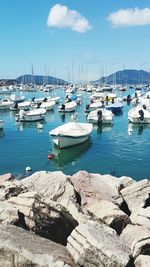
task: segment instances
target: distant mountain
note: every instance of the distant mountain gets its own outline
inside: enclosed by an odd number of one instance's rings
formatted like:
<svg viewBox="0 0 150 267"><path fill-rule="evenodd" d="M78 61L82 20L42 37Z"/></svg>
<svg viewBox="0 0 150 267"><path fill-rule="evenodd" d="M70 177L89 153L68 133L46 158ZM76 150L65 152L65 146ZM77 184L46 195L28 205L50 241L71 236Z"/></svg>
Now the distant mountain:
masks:
<svg viewBox="0 0 150 267"><path fill-rule="evenodd" d="M68 83L67 82L61 79L54 77L50 76L34 75L23 75L17 78L16 79L17 83L21 83L28 84L33 83L38 85L47 84L63 85Z"/></svg>
<svg viewBox="0 0 150 267"><path fill-rule="evenodd" d="M140 70L122 70L124 71L119 71L112 74L106 77L103 77L98 80L94 81L95 83L99 83L116 84L123 84L121 85L130 84L148 84L150 81L150 73L146 71Z"/></svg>

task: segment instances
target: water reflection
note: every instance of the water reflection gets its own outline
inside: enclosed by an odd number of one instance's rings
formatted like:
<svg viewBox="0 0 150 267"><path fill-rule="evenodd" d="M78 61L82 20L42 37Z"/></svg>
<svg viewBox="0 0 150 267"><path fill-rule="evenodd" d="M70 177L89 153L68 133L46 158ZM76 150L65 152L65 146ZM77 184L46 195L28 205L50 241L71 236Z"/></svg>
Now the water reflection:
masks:
<svg viewBox="0 0 150 267"><path fill-rule="evenodd" d="M97 134L101 134L103 132L108 132L112 130L113 126L113 124L102 124L100 125L94 125L93 127L97 132Z"/></svg>
<svg viewBox="0 0 150 267"><path fill-rule="evenodd" d="M61 113L60 115L62 123L63 122L65 122L66 116L66 114L65 113Z"/></svg>
<svg viewBox="0 0 150 267"><path fill-rule="evenodd" d="M43 120L43 121L39 123L40 122L16 122L15 124L17 128L17 130L22 131L28 128L37 128L38 132L42 132L44 125L45 124L47 123Z"/></svg>
<svg viewBox="0 0 150 267"><path fill-rule="evenodd" d="M136 131L138 135L142 135L144 131L144 130L149 129L150 129L150 124L135 124L129 123L128 126L128 134L131 135Z"/></svg>
<svg viewBox="0 0 150 267"><path fill-rule="evenodd" d="M0 131L0 139L2 136L3 138L5 134L3 129L1 130Z"/></svg>
<svg viewBox="0 0 150 267"><path fill-rule="evenodd" d="M72 163L72 165L75 165L75 161L79 159L79 158L85 154L90 147L92 143L91 139L90 137L87 141L81 144L76 146L70 147L63 149L58 149L54 144L53 150L52 148L52 153L54 156L52 160L57 166L58 167L62 167L67 164Z"/></svg>

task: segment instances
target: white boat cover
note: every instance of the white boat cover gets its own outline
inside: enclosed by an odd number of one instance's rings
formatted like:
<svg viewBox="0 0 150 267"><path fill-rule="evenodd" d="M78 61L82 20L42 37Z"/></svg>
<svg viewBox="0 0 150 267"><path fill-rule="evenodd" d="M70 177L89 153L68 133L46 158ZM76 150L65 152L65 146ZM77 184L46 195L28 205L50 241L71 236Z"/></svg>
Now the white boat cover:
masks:
<svg viewBox="0 0 150 267"><path fill-rule="evenodd" d="M92 132L93 128L92 124L88 123L81 123L73 122L69 122L65 124L61 126L60 126L49 132L51 136L52 135L58 136L59 135L74 137L81 137L87 135L88 135Z"/></svg>

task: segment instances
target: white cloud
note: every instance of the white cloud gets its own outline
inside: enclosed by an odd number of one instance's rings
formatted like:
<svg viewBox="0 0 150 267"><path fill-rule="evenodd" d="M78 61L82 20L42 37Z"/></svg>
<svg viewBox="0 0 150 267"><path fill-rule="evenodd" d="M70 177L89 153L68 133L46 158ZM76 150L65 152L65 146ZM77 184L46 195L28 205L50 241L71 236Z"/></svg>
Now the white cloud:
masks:
<svg viewBox="0 0 150 267"><path fill-rule="evenodd" d="M84 33L92 28L90 24L86 18L85 18L76 11L74 10L69 10L67 6L64 6L60 4L55 4L50 10L47 21L47 26L49 27L64 28L69 28L74 31L82 33Z"/></svg>
<svg viewBox="0 0 150 267"><path fill-rule="evenodd" d="M150 23L150 8L148 8L140 9L136 7L137 8L129 9L121 9L116 12L110 14L107 18L107 19L111 24L114 27L119 27L140 26L149 25Z"/></svg>

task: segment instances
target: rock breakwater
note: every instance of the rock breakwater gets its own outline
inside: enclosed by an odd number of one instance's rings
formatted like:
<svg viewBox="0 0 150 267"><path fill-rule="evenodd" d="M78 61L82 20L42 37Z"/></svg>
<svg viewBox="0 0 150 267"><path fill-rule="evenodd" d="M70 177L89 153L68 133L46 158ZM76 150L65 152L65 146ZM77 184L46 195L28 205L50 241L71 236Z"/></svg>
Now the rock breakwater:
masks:
<svg viewBox="0 0 150 267"><path fill-rule="evenodd" d="M24 179L19 181L10 174L0 175L0 266L11 267L27 267L31 266L38 267L111 267L143 267L150 266L150 182L146 179L137 182L129 177L123 177L117 178L110 175L104 175L89 173L85 171L78 172L71 176L68 176L59 171L53 172L39 171Z"/></svg>

